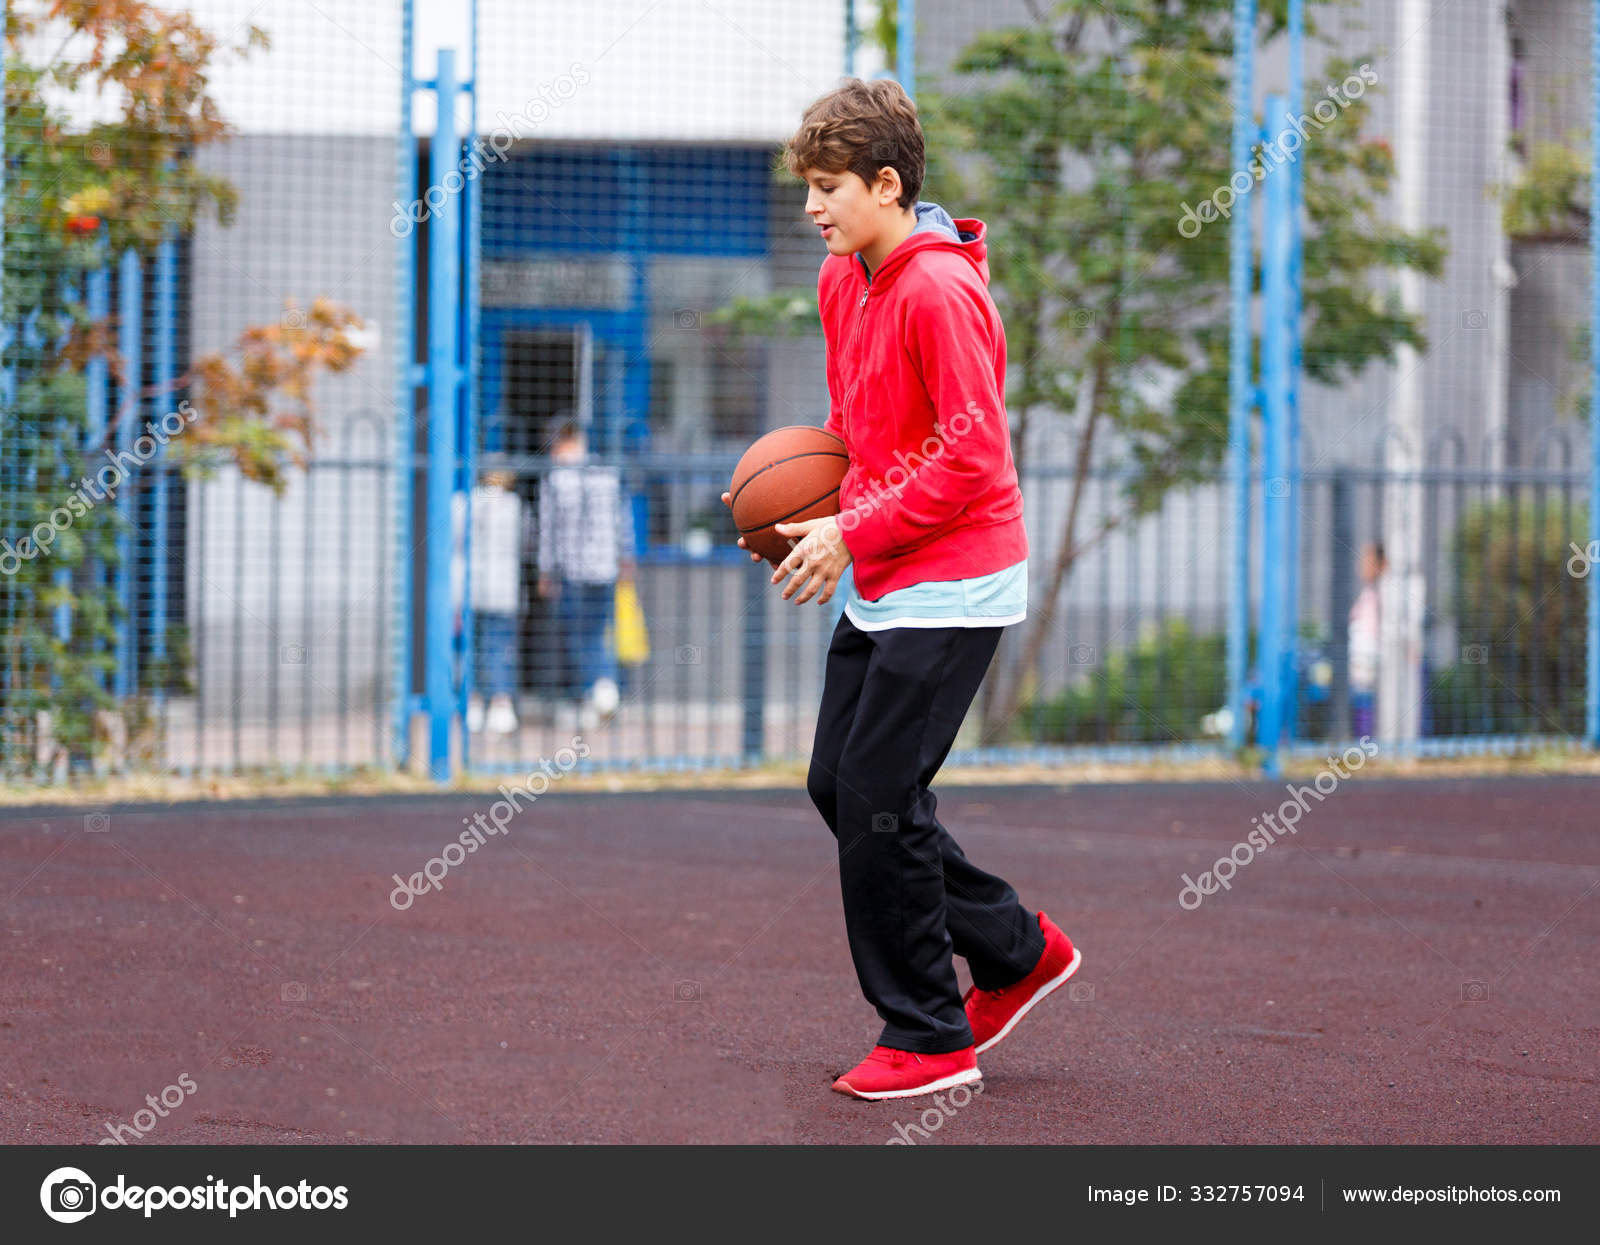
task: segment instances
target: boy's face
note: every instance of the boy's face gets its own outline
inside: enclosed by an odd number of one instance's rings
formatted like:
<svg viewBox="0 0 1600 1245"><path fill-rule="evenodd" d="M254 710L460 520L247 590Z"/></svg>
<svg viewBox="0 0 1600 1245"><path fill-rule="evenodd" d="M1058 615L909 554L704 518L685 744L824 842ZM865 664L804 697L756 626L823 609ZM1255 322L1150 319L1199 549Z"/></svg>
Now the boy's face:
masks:
<svg viewBox="0 0 1600 1245"><path fill-rule="evenodd" d="M848 171L833 173L813 169L805 171L808 193L805 210L817 225L830 254L847 255L863 250L876 240L885 220L891 215L900 214L897 202L899 187L881 178L870 189L858 174ZM880 199L888 199L887 206Z"/></svg>

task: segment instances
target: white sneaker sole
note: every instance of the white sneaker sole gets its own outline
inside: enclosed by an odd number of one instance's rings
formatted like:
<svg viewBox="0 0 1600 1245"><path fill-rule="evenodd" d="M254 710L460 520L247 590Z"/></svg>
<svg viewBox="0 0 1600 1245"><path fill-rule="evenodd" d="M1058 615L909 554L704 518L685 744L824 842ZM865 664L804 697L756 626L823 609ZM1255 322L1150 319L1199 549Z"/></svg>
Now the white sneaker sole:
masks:
<svg viewBox="0 0 1600 1245"><path fill-rule="evenodd" d="M1078 969L1082 961L1081 948L1074 946L1074 956L1063 972L1055 978L1039 987L1033 996L1017 1011L1000 1031L982 1044L977 1046L975 1053L981 1053L991 1048L1008 1035L1020 1020L1045 997L1065 983Z"/></svg>
<svg viewBox="0 0 1600 1245"><path fill-rule="evenodd" d="M981 1079L981 1071L975 1067L948 1076L923 1086L908 1089L864 1092L848 1086L840 1091L861 1099L876 1100L903 1098L932 1093L976 1081Z"/></svg>

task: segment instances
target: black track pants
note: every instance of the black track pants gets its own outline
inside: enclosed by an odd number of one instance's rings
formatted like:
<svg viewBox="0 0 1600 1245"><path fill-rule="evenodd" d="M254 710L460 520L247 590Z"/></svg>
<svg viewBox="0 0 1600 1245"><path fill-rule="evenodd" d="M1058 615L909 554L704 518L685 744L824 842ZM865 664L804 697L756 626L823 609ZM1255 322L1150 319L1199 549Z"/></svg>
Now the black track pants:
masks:
<svg viewBox="0 0 1600 1245"><path fill-rule="evenodd" d="M951 747L997 648L1002 627L898 628L864 632L842 614L830 643L807 790L837 840L847 937L861 988L885 1022L878 1044L930 1054L958 1050L972 1044L951 955L966 958L974 983L985 990L1012 984L1031 972L1043 956L1044 944L1036 914L1025 909L1009 883L972 865L935 815L936 798L928 788Z"/></svg>

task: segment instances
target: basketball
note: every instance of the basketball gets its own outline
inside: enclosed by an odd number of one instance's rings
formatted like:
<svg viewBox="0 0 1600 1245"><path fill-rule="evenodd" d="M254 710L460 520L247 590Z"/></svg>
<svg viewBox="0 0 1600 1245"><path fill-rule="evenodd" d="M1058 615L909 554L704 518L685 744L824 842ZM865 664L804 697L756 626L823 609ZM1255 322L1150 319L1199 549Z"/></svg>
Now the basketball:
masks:
<svg viewBox="0 0 1600 1245"><path fill-rule="evenodd" d="M748 548L776 566L789 554L795 541L776 532L773 525L831 516L839 513L839 489L848 465L848 455L842 440L816 426L784 426L762 436L744 453L734 472L729 490L733 519Z"/></svg>

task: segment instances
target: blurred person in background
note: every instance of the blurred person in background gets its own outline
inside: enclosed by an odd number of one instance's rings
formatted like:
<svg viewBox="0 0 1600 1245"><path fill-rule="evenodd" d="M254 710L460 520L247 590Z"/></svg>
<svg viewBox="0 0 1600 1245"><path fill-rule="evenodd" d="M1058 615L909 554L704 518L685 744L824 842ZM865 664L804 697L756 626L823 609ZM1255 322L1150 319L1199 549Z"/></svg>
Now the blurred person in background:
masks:
<svg viewBox="0 0 1600 1245"><path fill-rule="evenodd" d="M491 472L471 493L472 530L470 591L474 626L474 686L470 691L467 713L468 732L512 733L518 726L515 702L518 685L517 627L521 606L521 558L531 516L521 497L514 492L515 478L510 472ZM464 493L453 497L455 552L452 563L453 590L458 612L465 594L461 580L466 566L462 553L467 507ZM489 693L487 713L482 693Z"/></svg>
<svg viewBox="0 0 1600 1245"><path fill-rule="evenodd" d="M551 452L556 464L541 486L538 513L538 546L539 590L542 597L556 600L566 660L568 696L582 702L582 719L586 725L615 713L620 699L614 653L608 648L604 637L611 622L618 579L631 580L633 573L633 523L616 467L588 463L586 437L577 422L569 419L561 425Z"/></svg>
<svg viewBox="0 0 1600 1245"><path fill-rule="evenodd" d="M1370 542L1363 547L1361 558L1361 574L1363 585L1351 607L1348 621L1347 646L1352 731L1358 738L1374 733L1380 646L1380 579L1388 568L1382 543Z"/></svg>

